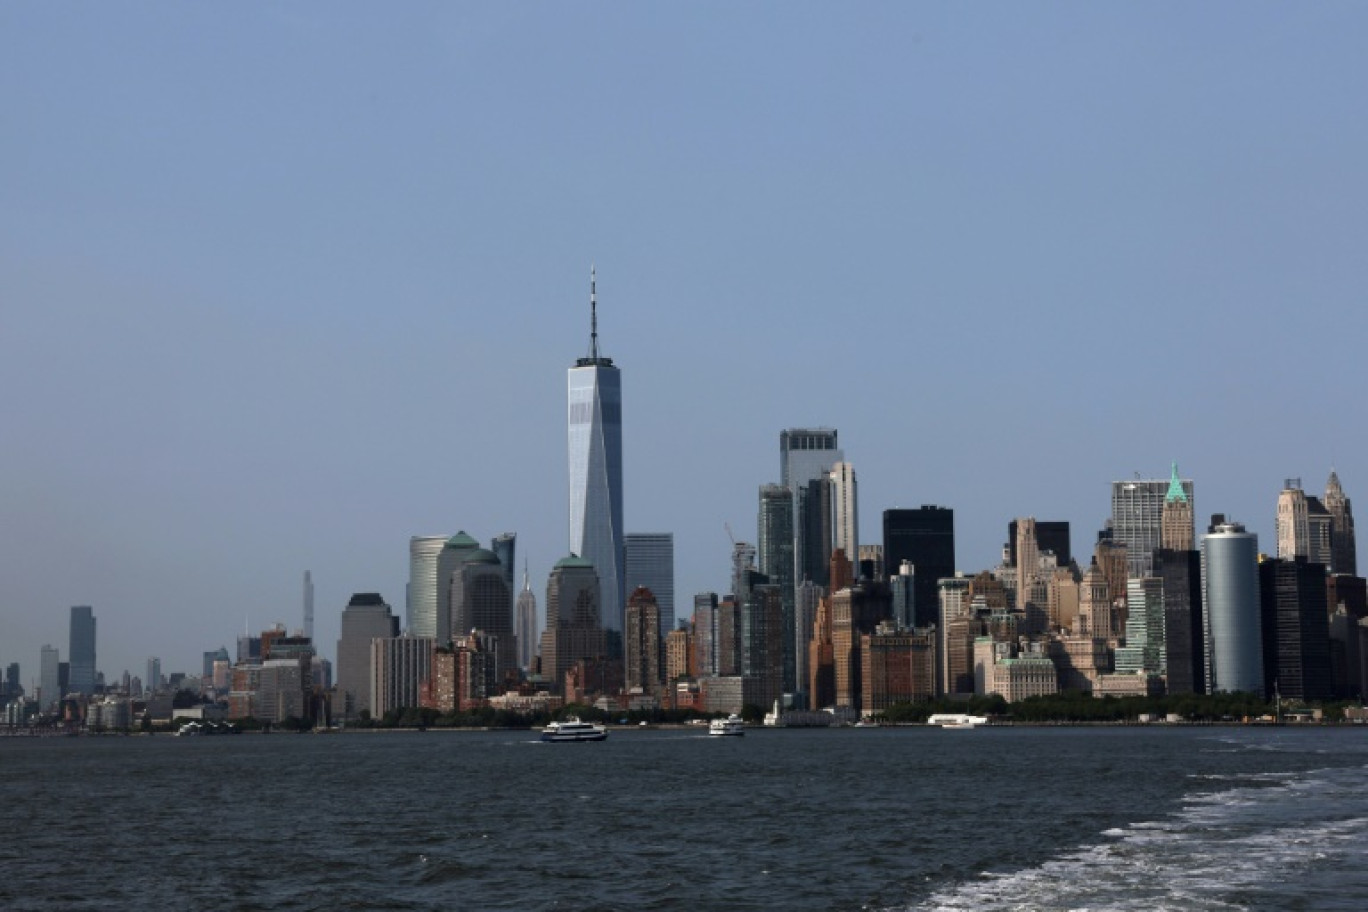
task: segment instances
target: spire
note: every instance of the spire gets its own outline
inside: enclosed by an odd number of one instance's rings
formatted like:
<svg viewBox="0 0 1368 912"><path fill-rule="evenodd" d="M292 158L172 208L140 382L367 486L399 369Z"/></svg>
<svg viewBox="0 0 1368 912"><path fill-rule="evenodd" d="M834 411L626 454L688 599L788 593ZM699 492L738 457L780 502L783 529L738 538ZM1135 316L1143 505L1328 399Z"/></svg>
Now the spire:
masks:
<svg viewBox="0 0 1368 912"><path fill-rule="evenodd" d="M594 361L598 361L597 330L596 305L596 269L595 265L591 263L591 348L590 356Z"/></svg>
<svg viewBox="0 0 1368 912"><path fill-rule="evenodd" d="M1170 486L1165 498L1165 502L1178 502L1187 503L1188 499L1178 475L1176 462L1171 462L1171 481Z"/></svg>
<svg viewBox="0 0 1368 912"><path fill-rule="evenodd" d="M524 584L523 591L530 591L530 578L528 570L527 560L525 557L524 578Z"/></svg>

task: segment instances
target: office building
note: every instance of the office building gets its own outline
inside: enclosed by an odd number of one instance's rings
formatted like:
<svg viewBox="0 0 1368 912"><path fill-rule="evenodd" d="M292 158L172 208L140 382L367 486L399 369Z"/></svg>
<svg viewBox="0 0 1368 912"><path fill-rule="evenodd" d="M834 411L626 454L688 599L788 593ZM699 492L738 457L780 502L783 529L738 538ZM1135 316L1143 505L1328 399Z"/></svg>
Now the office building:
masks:
<svg viewBox="0 0 1368 912"><path fill-rule="evenodd" d="M937 642L933 630L899 630L892 624L879 624L873 632L861 635L861 670L862 694L860 702L861 713L866 716L881 713L897 703L929 701L936 696Z"/></svg>
<svg viewBox="0 0 1368 912"><path fill-rule="evenodd" d="M60 658L58 649L45 644L41 649L40 656L39 692L37 696L40 710L46 712L59 703L63 696L60 679Z"/></svg>
<svg viewBox="0 0 1368 912"><path fill-rule="evenodd" d="M691 672L694 677L713 676L717 674L717 654L716 650L717 620L719 601L716 593L706 592L695 595L692 621L694 641L693 655L694 661Z"/></svg>
<svg viewBox="0 0 1368 912"><path fill-rule="evenodd" d="M444 547L449 539L449 535L411 536L410 543L410 569L405 620L407 632L414 636L438 637L438 561Z"/></svg>
<svg viewBox="0 0 1368 912"><path fill-rule="evenodd" d="M1154 574L1161 580L1164 608L1164 672L1167 692L1172 695L1205 693L1204 632L1200 553L1194 550L1159 549L1155 553L1153 563Z"/></svg>
<svg viewBox="0 0 1368 912"><path fill-rule="evenodd" d="M1204 591L1203 603L1206 622L1207 674L1210 692L1248 692L1263 696L1264 688L1257 536L1237 522L1216 523L1202 541Z"/></svg>
<svg viewBox="0 0 1368 912"><path fill-rule="evenodd" d="M146 665L146 677L144 685L144 689L147 694L154 694L161 690L161 665L159 657L148 657Z"/></svg>
<svg viewBox="0 0 1368 912"><path fill-rule="evenodd" d="M306 570L304 575L303 586L303 631L305 636L312 639L314 635L314 587L311 572Z"/></svg>
<svg viewBox="0 0 1368 912"><path fill-rule="evenodd" d="M1175 477L1167 480L1152 480L1137 479L1111 482L1111 516L1110 525L1113 541L1123 544L1126 549L1128 577L1151 577L1153 551L1161 547L1164 505L1175 485L1186 498L1189 510L1195 507L1193 484L1191 480L1176 479L1176 468ZM1124 581L1120 590L1124 592Z"/></svg>
<svg viewBox="0 0 1368 912"><path fill-rule="evenodd" d="M1351 505L1351 501L1344 493L1336 472L1332 470L1327 483L1323 503L1331 518L1331 573L1357 577L1356 564L1356 543Z"/></svg>
<svg viewBox="0 0 1368 912"><path fill-rule="evenodd" d="M899 574L904 561L912 563L914 574L914 627L924 627L939 624L938 610L939 606L938 584L940 579L953 577L955 573L955 555L953 510L933 505L925 505L916 509L885 509L883 517L884 576Z"/></svg>
<svg viewBox="0 0 1368 912"><path fill-rule="evenodd" d="M589 353L568 370L569 550L591 564L599 577L601 621L605 628L622 634L625 603L622 436L622 401L620 372L611 359L601 356L598 346L596 306L596 277L591 269L591 335Z"/></svg>
<svg viewBox="0 0 1368 912"><path fill-rule="evenodd" d="M553 693L564 693L566 674L576 662L584 660L606 661L607 644L599 607L600 588L598 576L591 562L571 554L557 563L548 578L546 601L546 627L542 634L541 658L543 675L550 680Z"/></svg>
<svg viewBox="0 0 1368 912"><path fill-rule="evenodd" d="M740 634L743 676L753 683L756 705L769 706L783 695L783 655L782 644L786 630L783 617L783 600L779 585L771 583L762 583L753 587L745 604L740 607Z"/></svg>
<svg viewBox="0 0 1368 912"><path fill-rule="evenodd" d="M494 552L483 548L476 548L465 552L452 571L450 587L451 623L452 638L477 633L493 639L491 651L495 657L495 681L502 681L511 676L516 682L517 650L514 632L513 608L507 573ZM443 559L460 550L448 548L443 551Z"/></svg>
<svg viewBox="0 0 1368 912"><path fill-rule="evenodd" d="M1305 701L1323 701L1333 698L1325 566L1299 557L1292 559L1268 559L1258 565L1261 609L1264 689L1266 695Z"/></svg>
<svg viewBox="0 0 1368 912"><path fill-rule="evenodd" d="M788 488L777 483L760 486L757 528L759 571L780 589L784 631L780 641L783 654L783 689L790 694L806 688L798 675L799 661L797 653L798 643L806 644L807 634L802 633L796 619L798 592L794 576L796 565L794 557L795 536L793 520L793 496Z"/></svg>
<svg viewBox="0 0 1368 912"><path fill-rule="evenodd" d="M795 587L805 579L810 579L820 585L826 585L832 537L830 486L830 473L833 466L845 459L839 446L837 430L829 428L790 428L780 432L780 456L781 484L790 490L793 498L794 557L795 565L793 577Z"/></svg>
<svg viewBox="0 0 1368 912"><path fill-rule="evenodd" d="M653 593L659 610L659 635L662 640L675 627L676 613L674 594L674 542L673 533L630 533L625 536L625 569L626 591L631 592L640 587L645 587Z"/></svg>
<svg viewBox="0 0 1368 912"><path fill-rule="evenodd" d="M830 509L832 528L832 549L841 548L850 558L859 560L857 479L853 466L848 462L842 461L834 464L828 474L831 505Z"/></svg>
<svg viewBox="0 0 1368 912"><path fill-rule="evenodd" d="M492 554L481 547L476 539L463 531L459 531L445 542L436 559L436 641L440 646L449 643L453 635L470 632L458 625L454 626L452 595L453 586L462 564L478 552L485 554Z"/></svg>
<svg viewBox="0 0 1368 912"><path fill-rule="evenodd" d="M1047 521L1033 520L1035 528L1035 542L1039 553L1050 552L1054 554L1058 567L1068 567L1072 561L1070 525L1068 521ZM1007 542L1009 550L1008 562L1011 567L1019 566L1017 552L1018 520L1009 521Z"/></svg>
<svg viewBox="0 0 1368 912"><path fill-rule="evenodd" d="M1182 485L1176 463L1172 463L1170 484L1162 507L1161 522L1160 547L1164 549L1187 552L1194 550L1194 520L1193 507Z"/></svg>
<svg viewBox="0 0 1368 912"><path fill-rule="evenodd" d="M529 575L525 565L523 586L517 597L515 605L515 633L518 650L518 665L526 672L532 668L540 638L537 622L537 608L535 595L531 589Z"/></svg>
<svg viewBox="0 0 1368 912"><path fill-rule="evenodd" d="M1161 675L1164 671L1165 643L1165 606L1162 580L1158 577L1130 578L1127 590L1128 618L1125 630L1125 645L1117 648L1115 654L1115 670L1117 674Z"/></svg>
<svg viewBox="0 0 1368 912"><path fill-rule="evenodd" d="M1332 558L1332 538L1333 518L1319 499L1305 494L1298 478L1288 478L1277 500L1276 528L1277 557L1288 560L1301 557L1311 563L1330 565Z"/></svg>
<svg viewBox="0 0 1368 912"><path fill-rule="evenodd" d="M72 692L88 696L95 692L96 667L96 621L90 606L73 606L70 612L69 645L68 661L70 665L69 678L69 687Z"/></svg>
<svg viewBox="0 0 1368 912"><path fill-rule="evenodd" d="M337 648L337 687L333 713L344 719L354 718L361 713L371 711L371 641L378 638L391 639L399 637L399 618L392 613L391 608L378 593L354 593L341 615L341 634Z"/></svg>

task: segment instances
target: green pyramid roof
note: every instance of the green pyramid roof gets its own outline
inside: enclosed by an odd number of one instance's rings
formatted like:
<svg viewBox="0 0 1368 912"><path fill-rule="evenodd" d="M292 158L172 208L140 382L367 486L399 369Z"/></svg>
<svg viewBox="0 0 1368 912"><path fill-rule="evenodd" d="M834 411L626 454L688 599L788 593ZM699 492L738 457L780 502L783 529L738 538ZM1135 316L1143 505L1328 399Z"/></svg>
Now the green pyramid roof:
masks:
<svg viewBox="0 0 1368 912"><path fill-rule="evenodd" d="M593 568L592 562L573 553L556 563L555 568Z"/></svg>
<svg viewBox="0 0 1368 912"><path fill-rule="evenodd" d="M461 531L446 541L445 548L457 548L464 549L479 548L479 544L477 540L462 531Z"/></svg>
<svg viewBox="0 0 1368 912"><path fill-rule="evenodd" d="M1176 462L1172 462L1171 484L1165 498L1166 502L1178 502L1187 503L1188 499L1179 478Z"/></svg>

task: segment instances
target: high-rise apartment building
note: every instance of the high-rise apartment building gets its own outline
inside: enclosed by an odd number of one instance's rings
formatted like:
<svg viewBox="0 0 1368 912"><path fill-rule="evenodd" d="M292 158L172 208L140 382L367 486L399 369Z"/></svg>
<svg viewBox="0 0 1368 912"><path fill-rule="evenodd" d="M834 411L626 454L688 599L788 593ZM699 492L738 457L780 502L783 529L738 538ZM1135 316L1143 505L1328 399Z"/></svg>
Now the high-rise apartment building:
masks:
<svg viewBox="0 0 1368 912"><path fill-rule="evenodd" d="M72 692L89 696L95 692L96 666L96 622L91 606L72 606L70 617L69 644L69 685Z"/></svg>
<svg viewBox="0 0 1368 912"><path fill-rule="evenodd" d="M622 403L620 371L609 358L599 355L596 310L596 277L591 270L591 338L588 356L579 358L568 374L569 551L592 564L599 578L603 627L622 634L625 602L622 435Z"/></svg>
<svg viewBox="0 0 1368 912"><path fill-rule="evenodd" d="M1113 541L1125 544L1127 555L1128 575L1132 577L1146 577L1152 575L1153 551L1162 546L1162 538L1164 505L1174 488L1185 496L1189 511L1195 506L1193 481L1175 478L1165 480L1149 480L1137 479L1111 482L1111 526Z"/></svg>
<svg viewBox="0 0 1368 912"><path fill-rule="evenodd" d="M1330 516L1332 528L1331 537L1331 573L1357 576L1356 544L1352 512L1351 501L1344 493L1336 472L1332 470L1328 480L1323 500L1324 505Z"/></svg>
<svg viewBox="0 0 1368 912"><path fill-rule="evenodd" d="M413 635L438 638L438 608L437 563L449 535L411 536L410 543L410 568L405 621L408 632Z"/></svg>
<svg viewBox="0 0 1368 912"><path fill-rule="evenodd" d="M530 585L530 578L525 565L523 586L515 602L515 634L517 641L519 666L525 670L530 669L537 652L540 636L537 625L537 614L536 599Z"/></svg>
<svg viewBox="0 0 1368 912"><path fill-rule="evenodd" d="M939 623L939 604L938 581L955 575L954 517L953 509L930 505L914 509L885 509L883 516L884 574L890 576L900 573L903 561L909 561L914 567L914 627L925 627Z"/></svg>
<svg viewBox="0 0 1368 912"><path fill-rule="evenodd" d="M1266 695L1306 701L1330 700L1333 696L1325 566L1298 556L1292 560L1268 559L1258 565L1261 608L1264 686Z"/></svg>
<svg viewBox="0 0 1368 912"><path fill-rule="evenodd" d="M694 662L692 674L696 677L714 676L718 674L716 642L719 600L716 592L697 593L694 598L693 626L694 640Z"/></svg>
<svg viewBox="0 0 1368 912"><path fill-rule="evenodd" d="M392 639L399 636L399 618L392 613L391 608L378 593L354 593L341 614L341 634L337 648L337 684L334 711L340 718L351 719L364 711L370 713L372 691L371 680L372 666L371 643L375 638Z"/></svg>
<svg viewBox="0 0 1368 912"><path fill-rule="evenodd" d="M626 608L624 636L624 682L628 691L659 695L662 686L661 663L662 643L659 633L659 608L656 598L649 588L638 585L629 597Z"/></svg>
<svg viewBox="0 0 1368 912"><path fill-rule="evenodd" d="M659 635L662 641L674 626L676 615L674 595L674 542L673 533L630 533L625 536L625 571L626 589L630 592L641 586L649 589L655 597L659 615Z"/></svg>
<svg viewBox="0 0 1368 912"><path fill-rule="evenodd" d="M1215 523L1202 542L1205 614L1208 652L1207 675L1210 692L1247 692L1263 695L1264 689L1257 535L1248 532L1241 523Z"/></svg>

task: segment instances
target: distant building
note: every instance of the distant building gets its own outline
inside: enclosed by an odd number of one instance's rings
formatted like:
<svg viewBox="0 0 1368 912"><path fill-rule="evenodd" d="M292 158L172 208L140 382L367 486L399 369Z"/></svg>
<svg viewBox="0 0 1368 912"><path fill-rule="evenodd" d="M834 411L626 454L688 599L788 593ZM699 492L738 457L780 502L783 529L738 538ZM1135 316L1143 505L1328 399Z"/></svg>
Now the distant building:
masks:
<svg viewBox="0 0 1368 912"><path fill-rule="evenodd" d="M1054 553L1058 566L1066 567L1073 561L1069 521L1051 521L1035 520L1035 537L1038 550L1042 552L1047 551ZM1008 526L1008 534L1009 562L1011 566L1019 566L1017 548L1018 520L1013 519Z"/></svg>
<svg viewBox="0 0 1368 912"><path fill-rule="evenodd" d="M688 629L681 628L672 631L667 635L665 645L666 662L665 669L667 685L672 688L675 683L682 678L692 677L693 657L693 637Z"/></svg>
<svg viewBox="0 0 1368 912"><path fill-rule="evenodd" d="M1299 557L1291 560L1267 559L1258 565L1261 610L1263 659L1263 683L1265 694L1306 701L1323 701L1333 698L1329 624L1326 600L1325 566Z"/></svg>
<svg viewBox="0 0 1368 912"><path fill-rule="evenodd" d="M626 591L630 593L638 587L645 587L654 594L659 611L659 636L662 640L675 627L676 613L674 591L674 533L659 533L630 533L625 536L625 569Z"/></svg>
<svg viewBox="0 0 1368 912"><path fill-rule="evenodd" d="M899 630L894 624L880 624L874 632L861 635L861 674L862 688L861 711L864 715L880 714L896 703L929 701L936 696L937 642L934 630Z"/></svg>
<svg viewBox="0 0 1368 912"><path fill-rule="evenodd" d="M371 688L370 705L372 716L379 718L391 711L419 706L420 685L430 674L432 654L436 644L433 638L405 635L392 638L376 638L371 641Z"/></svg>
<svg viewBox="0 0 1368 912"><path fill-rule="evenodd" d="M759 706L769 706L783 695L783 658L782 643L786 629L783 622L782 592L779 586L772 583L765 583L753 587L749 598L740 611L741 626L742 672L754 689L749 702Z"/></svg>
<svg viewBox="0 0 1368 912"><path fill-rule="evenodd" d="M542 635L541 657L543 675L550 680L554 691L562 692L566 674L578 660L606 660L607 643L599 612L599 579L594 567L589 561L572 554L557 563L548 578L546 602L546 627Z"/></svg>
<svg viewBox="0 0 1368 912"><path fill-rule="evenodd" d="M924 627L938 624L937 609L939 604L938 583L940 579L953 577L955 573L954 510L932 505L925 505L916 509L885 509L883 516L883 545L886 577L899 573L903 562L908 560L914 567L914 627Z"/></svg>
<svg viewBox="0 0 1368 912"><path fill-rule="evenodd" d="M1159 675L1163 673L1165 662L1165 603L1162 579L1156 577L1130 578L1127 591L1128 617L1126 628L1125 645L1117 648L1115 654L1115 666L1117 674L1142 674Z"/></svg>
<svg viewBox="0 0 1368 912"><path fill-rule="evenodd" d="M1160 548L1177 551L1192 551L1194 547L1194 521L1193 506L1178 476L1176 461L1172 464L1170 485L1165 497L1161 512Z"/></svg>
<svg viewBox="0 0 1368 912"><path fill-rule="evenodd" d="M1329 565L1332 558L1332 518L1329 512L1317 498L1306 495L1302 489L1300 479L1291 478L1286 480L1277 502L1276 525L1277 557L1289 560L1300 557L1321 565Z"/></svg>
<svg viewBox="0 0 1368 912"><path fill-rule="evenodd" d="M412 635L437 638L438 634L438 608L437 563L442 551L450 536L444 535L410 537L410 567L405 622L407 631Z"/></svg>
<svg viewBox="0 0 1368 912"><path fill-rule="evenodd" d="M463 632L460 625L453 626L453 580L457 578L462 564L478 551L483 555L492 553L481 548L477 540L463 531L459 531L445 542L437 558L436 567L436 642L440 645L447 645L454 634Z"/></svg>
<svg viewBox="0 0 1368 912"><path fill-rule="evenodd" d="M371 644L374 639L392 639L399 636L399 618L392 613L391 608L378 593L354 593L341 615L341 635L337 648L337 692L333 710L340 718L349 719L363 712L371 712L372 681L372 666Z"/></svg>
<svg viewBox="0 0 1368 912"><path fill-rule="evenodd" d="M833 592L831 597L832 613L832 643L835 695L835 705L860 711L863 692L861 653L861 637L874 631L879 624L891 617L891 592L887 583L868 581L857 581Z"/></svg>
<svg viewBox="0 0 1368 912"><path fill-rule="evenodd" d="M46 712L59 704L64 695L62 691L60 679L60 657L59 650L49 645L45 645L41 648L40 661L39 692L37 696L40 712Z"/></svg>
<svg viewBox="0 0 1368 912"><path fill-rule="evenodd" d="M530 578L525 566L523 589L519 592L515 605L515 634L518 650L518 665L525 671L529 671L532 667L540 639L537 621L537 605L535 596L530 585Z"/></svg>
<svg viewBox="0 0 1368 912"><path fill-rule="evenodd" d="M1345 495L1336 472L1332 470L1328 480L1323 500L1324 505L1331 518L1331 542L1332 552L1330 565L1332 573L1356 576L1356 540L1350 499Z"/></svg>
<svg viewBox="0 0 1368 912"><path fill-rule="evenodd" d="M659 608L652 590L639 585L632 593L627 602L624 635L624 681L627 691L659 695L662 687L661 661L662 645L659 633Z"/></svg>
<svg viewBox="0 0 1368 912"><path fill-rule="evenodd" d="M146 680L144 684L145 691L149 694L158 692L161 688L161 665L159 657L149 657L147 661L146 674Z"/></svg>
<svg viewBox="0 0 1368 912"><path fill-rule="evenodd" d="M832 549L841 548L851 559L859 560L857 480L853 464L843 461L834 464L829 471L832 524Z"/></svg>
<svg viewBox="0 0 1368 912"><path fill-rule="evenodd" d="M1161 549L1154 554L1154 573L1161 581L1164 604L1164 670L1167 693L1174 695L1206 692L1204 652L1203 596L1201 580L1201 557L1198 551Z"/></svg>
<svg viewBox="0 0 1368 912"><path fill-rule="evenodd" d="M96 621L91 606L73 606L70 613L69 656L70 671L69 686L72 692L88 696L95 693L96 665Z"/></svg>
<svg viewBox="0 0 1368 912"><path fill-rule="evenodd" d="M476 548L465 553L463 558L453 570L450 585L451 626L453 637L466 636L477 630L493 639L493 649L496 665L496 681L511 680L516 684L517 650L514 632L513 608L507 575L497 556L490 550ZM447 549L444 556L452 551Z"/></svg>
<svg viewBox="0 0 1368 912"><path fill-rule="evenodd" d="M311 656L299 656L287 658L274 658L263 661L260 667L253 716L261 721L276 724L282 723L291 718L303 720L311 718L310 706L311 676Z"/></svg>
<svg viewBox="0 0 1368 912"><path fill-rule="evenodd" d="M819 585L826 585L832 538L831 504L829 490L831 468L845 459L838 443L838 432L831 428L788 428L779 433L781 484L790 491L793 499L792 520L794 532L794 586L809 578Z"/></svg>
<svg viewBox="0 0 1368 912"><path fill-rule="evenodd" d="M622 391L620 370L611 359L599 354L596 308L596 276L591 269L591 334L589 352L568 370L568 438L570 551L592 564L599 577L599 611L603 627L622 635L625 604L624 528L623 521Z"/></svg>
<svg viewBox="0 0 1368 912"><path fill-rule="evenodd" d="M716 649L718 602L718 594L711 592L695 594L694 601L693 626L694 645L691 675L698 678L717 674L717 658Z"/></svg>
<svg viewBox="0 0 1368 912"><path fill-rule="evenodd" d="M1257 536L1238 523L1217 524L1202 541L1205 615L1209 653L1207 678L1211 692L1247 692L1264 695L1264 683Z"/></svg>
<svg viewBox="0 0 1368 912"><path fill-rule="evenodd" d="M1132 480L1113 481L1111 485L1111 527L1114 541L1125 544L1129 576L1143 577L1152 576L1152 555L1162 544L1163 515L1164 505L1174 485L1175 479L1162 480L1137 478ZM1195 505L1192 480L1177 480L1177 487L1185 497L1190 510Z"/></svg>
<svg viewBox="0 0 1368 912"><path fill-rule="evenodd" d="M800 662L798 650L805 647L810 631L810 626L805 632L796 618L798 591L795 581L795 532L793 520L794 499L790 489L780 484L760 485L758 498L757 537L759 569L774 584L780 587L785 630L781 644L783 651L783 688L790 693L805 690L806 684L799 677L799 668L806 663Z"/></svg>

